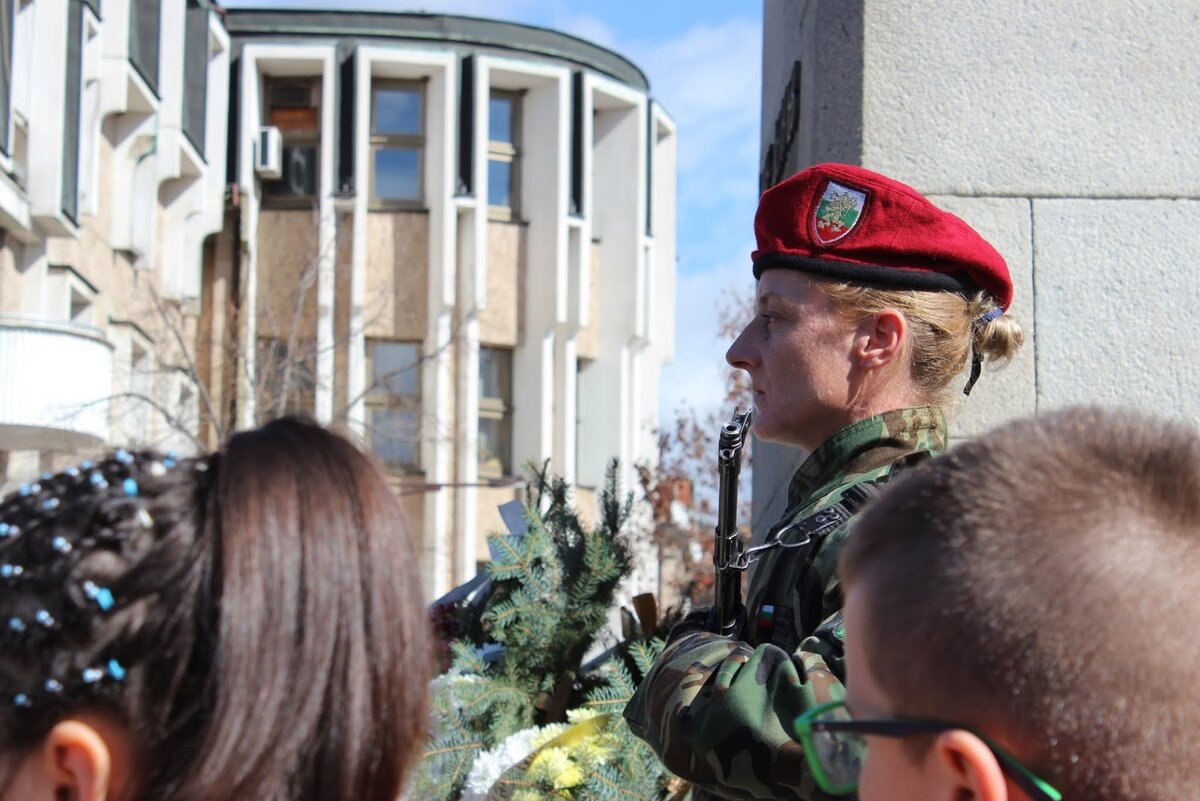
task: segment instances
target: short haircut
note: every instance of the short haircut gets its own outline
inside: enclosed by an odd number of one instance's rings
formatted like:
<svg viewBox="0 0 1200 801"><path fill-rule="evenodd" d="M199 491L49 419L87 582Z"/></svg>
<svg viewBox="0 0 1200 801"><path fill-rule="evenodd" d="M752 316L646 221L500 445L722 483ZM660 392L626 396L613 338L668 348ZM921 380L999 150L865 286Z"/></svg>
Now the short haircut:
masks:
<svg viewBox="0 0 1200 801"><path fill-rule="evenodd" d="M842 555L840 569L847 592L864 589L869 670L903 715L942 718L998 737L1066 797L1091 800L1200 798L1200 476L1200 436L1188 426L1123 411L1075 408L1005 425L909 472L864 512Z"/></svg>
<svg viewBox="0 0 1200 801"><path fill-rule="evenodd" d="M192 459L152 452L120 452L105 460L45 477L0 502L5 537L0 545L0 619L9 620L0 657L0 754L10 766L14 755L35 747L54 723L82 710L108 713L127 727L137 750L133 799L148 801L242 798L266 801L391 801L400 794L406 767L423 743L430 656L416 560L396 499L379 467L347 441L311 422L287 418L233 436L220 452Z"/></svg>

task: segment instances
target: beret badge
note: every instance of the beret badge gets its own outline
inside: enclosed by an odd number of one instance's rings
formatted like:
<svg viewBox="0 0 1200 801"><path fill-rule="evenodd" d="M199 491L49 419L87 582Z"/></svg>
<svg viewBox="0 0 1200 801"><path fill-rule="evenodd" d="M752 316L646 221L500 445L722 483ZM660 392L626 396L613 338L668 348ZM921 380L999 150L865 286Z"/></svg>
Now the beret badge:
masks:
<svg viewBox="0 0 1200 801"><path fill-rule="evenodd" d="M828 246L846 237L855 227L862 218L867 198L866 192L848 187L831 180L826 185L820 200L813 213L813 225L814 237L817 243Z"/></svg>

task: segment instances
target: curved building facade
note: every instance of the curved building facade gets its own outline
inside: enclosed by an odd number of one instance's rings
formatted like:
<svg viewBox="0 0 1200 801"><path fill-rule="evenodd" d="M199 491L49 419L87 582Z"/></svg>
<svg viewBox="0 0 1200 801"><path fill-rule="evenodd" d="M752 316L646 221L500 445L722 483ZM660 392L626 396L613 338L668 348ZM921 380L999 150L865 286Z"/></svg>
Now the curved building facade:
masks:
<svg viewBox="0 0 1200 801"><path fill-rule="evenodd" d="M650 98L644 74L621 55L560 32L503 22L445 15L231 10L224 15L231 44L229 183L236 189L224 229L207 252L202 329L209 331L215 380L241 427L292 410L345 426L367 442L388 468L422 542L429 593L436 595L474 575L487 553L485 532L504 528L497 505L523 496L524 464L545 462L577 486L581 509L589 509L609 459L619 458L629 488L634 464L655 459L658 375L672 355L675 251L675 129L671 118Z"/></svg>

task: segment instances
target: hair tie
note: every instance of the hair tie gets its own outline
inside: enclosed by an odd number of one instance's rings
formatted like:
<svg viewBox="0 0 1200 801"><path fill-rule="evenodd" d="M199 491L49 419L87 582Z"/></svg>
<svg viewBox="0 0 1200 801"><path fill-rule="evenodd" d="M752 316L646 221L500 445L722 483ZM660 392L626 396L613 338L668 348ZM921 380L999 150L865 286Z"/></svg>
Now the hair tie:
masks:
<svg viewBox="0 0 1200 801"><path fill-rule="evenodd" d="M1002 307L995 307L984 314L977 319L975 324L980 327L996 319L1005 313L1005 309Z"/></svg>

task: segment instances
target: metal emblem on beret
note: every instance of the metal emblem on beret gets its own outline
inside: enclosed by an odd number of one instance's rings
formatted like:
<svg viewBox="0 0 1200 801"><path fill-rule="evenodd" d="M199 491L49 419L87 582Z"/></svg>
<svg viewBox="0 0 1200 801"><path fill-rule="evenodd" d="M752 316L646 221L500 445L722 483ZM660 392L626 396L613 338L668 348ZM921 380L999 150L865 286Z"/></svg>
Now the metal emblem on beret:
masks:
<svg viewBox="0 0 1200 801"><path fill-rule="evenodd" d="M814 213L813 230L818 244L829 245L845 237L861 219L867 196L865 192L844 186L833 181L829 181L825 189Z"/></svg>

